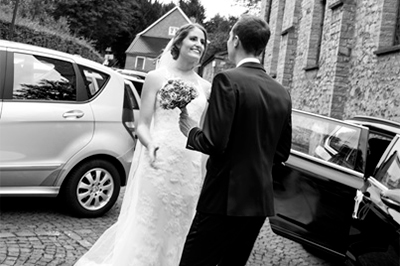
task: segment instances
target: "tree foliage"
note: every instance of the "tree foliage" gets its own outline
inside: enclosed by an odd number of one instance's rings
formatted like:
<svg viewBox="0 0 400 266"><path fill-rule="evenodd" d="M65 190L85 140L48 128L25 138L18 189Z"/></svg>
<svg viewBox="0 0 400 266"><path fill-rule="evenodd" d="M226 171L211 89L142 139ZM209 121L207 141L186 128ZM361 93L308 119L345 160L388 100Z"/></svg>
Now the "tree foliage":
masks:
<svg viewBox="0 0 400 266"><path fill-rule="evenodd" d="M110 46L115 57L114 64L118 67L123 67L125 64L125 52L137 34L145 29L170 10L176 6L173 3L163 4L158 1L140 0L22 0L18 10L20 16L38 21L44 25L52 25L59 23L65 25L65 29L75 36L83 38L92 42L100 53L104 54L107 48ZM235 17L226 18L219 15L204 23L205 17L205 8L201 5L200 0L179 0L178 5L189 18L193 18L198 23L204 25L209 34L209 48L206 56L226 50L226 41L231 27L236 21ZM2 8L7 7L11 11L16 0L0 0ZM257 2L261 0L246 0L251 2ZM237 1L247 2L245 0L236 0Z"/></svg>
<svg viewBox="0 0 400 266"><path fill-rule="evenodd" d="M237 3L235 4L239 6L245 7L247 11L244 13L247 13L255 15L260 15L261 7L261 0L233 0Z"/></svg>
<svg viewBox="0 0 400 266"><path fill-rule="evenodd" d="M205 59L206 58L216 53L225 51L227 50L226 43L228 39L230 30L232 26L236 23L237 19L236 17L229 17L228 19L218 14L212 18L208 21L204 25L208 33L210 43L209 43Z"/></svg>
<svg viewBox="0 0 400 266"><path fill-rule="evenodd" d="M203 23L205 19L205 7L200 4L199 0L189 0L183 1L185 0L179 0L179 6L186 15L190 18L194 18L195 22L200 23L198 24L203 24Z"/></svg>

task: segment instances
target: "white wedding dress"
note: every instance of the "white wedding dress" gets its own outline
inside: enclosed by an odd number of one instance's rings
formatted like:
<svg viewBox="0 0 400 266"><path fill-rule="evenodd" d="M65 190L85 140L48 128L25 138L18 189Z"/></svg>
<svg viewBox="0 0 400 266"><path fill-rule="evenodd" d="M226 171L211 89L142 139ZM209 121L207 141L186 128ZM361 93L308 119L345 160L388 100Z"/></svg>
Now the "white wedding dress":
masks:
<svg viewBox="0 0 400 266"><path fill-rule="evenodd" d="M120 215L117 222L103 233L94 245L74 266L178 266L187 234L191 224L203 180L203 164L205 157L202 153L186 149L186 138L179 130L179 119L180 109L166 110L161 108L157 99L151 132L153 140L159 145L155 167L151 167L147 150L138 142L127 187L126 188ZM197 121L200 120L207 102L205 94L198 85L199 96L186 106L190 116Z"/></svg>

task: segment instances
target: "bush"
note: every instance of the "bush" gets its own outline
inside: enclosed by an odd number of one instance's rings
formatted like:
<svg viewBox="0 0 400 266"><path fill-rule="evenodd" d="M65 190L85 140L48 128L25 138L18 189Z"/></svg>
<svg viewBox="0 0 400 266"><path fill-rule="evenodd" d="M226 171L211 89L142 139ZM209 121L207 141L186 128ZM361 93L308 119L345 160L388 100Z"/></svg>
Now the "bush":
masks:
<svg viewBox="0 0 400 266"><path fill-rule="evenodd" d="M14 33L12 39L12 41L35 45L73 54L77 54L83 57L97 62L102 63L104 59L93 47L91 43L81 38L74 37L68 33L68 27L65 21L59 21L52 23L52 28L46 27L37 22L20 18L14 27ZM11 40L9 34L9 30L11 22L11 15L0 10L0 39Z"/></svg>

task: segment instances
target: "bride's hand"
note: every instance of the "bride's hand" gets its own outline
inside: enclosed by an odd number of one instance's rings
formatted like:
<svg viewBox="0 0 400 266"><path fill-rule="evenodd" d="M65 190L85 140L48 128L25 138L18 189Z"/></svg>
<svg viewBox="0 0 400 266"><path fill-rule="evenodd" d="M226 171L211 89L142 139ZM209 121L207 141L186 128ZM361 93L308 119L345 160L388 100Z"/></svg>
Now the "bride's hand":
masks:
<svg viewBox="0 0 400 266"><path fill-rule="evenodd" d="M155 164L157 153L157 149L158 151L159 147L154 145L151 143L149 144L148 144L147 148L149 153L150 159L150 165L154 168L156 168Z"/></svg>

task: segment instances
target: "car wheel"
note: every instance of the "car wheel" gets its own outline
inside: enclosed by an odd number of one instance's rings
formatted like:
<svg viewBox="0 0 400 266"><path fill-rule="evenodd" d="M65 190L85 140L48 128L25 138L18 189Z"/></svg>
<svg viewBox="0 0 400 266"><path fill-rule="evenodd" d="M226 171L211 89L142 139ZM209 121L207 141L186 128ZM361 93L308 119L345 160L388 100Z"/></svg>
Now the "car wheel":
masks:
<svg viewBox="0 0 400 266"><path fill-rule="evenodd" d="M110 162L103 160L92 160L79 165L70 172L62 189L62 198L68 211L72 214L79 217L97 217L102 215L108 211L115 203L118 197L120 190L120 177L118 171Z"/></svg>

